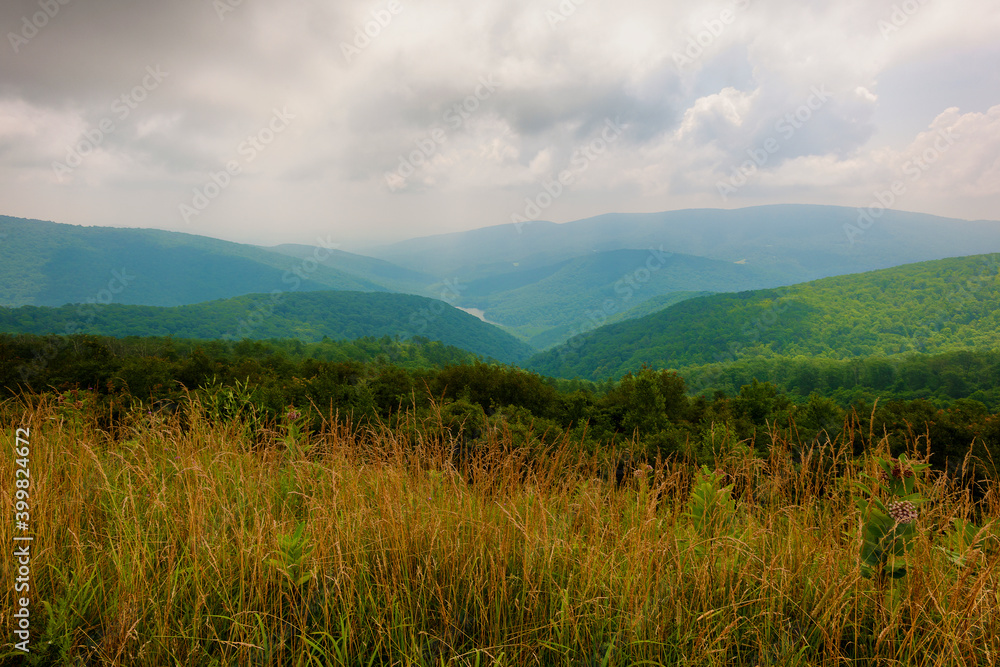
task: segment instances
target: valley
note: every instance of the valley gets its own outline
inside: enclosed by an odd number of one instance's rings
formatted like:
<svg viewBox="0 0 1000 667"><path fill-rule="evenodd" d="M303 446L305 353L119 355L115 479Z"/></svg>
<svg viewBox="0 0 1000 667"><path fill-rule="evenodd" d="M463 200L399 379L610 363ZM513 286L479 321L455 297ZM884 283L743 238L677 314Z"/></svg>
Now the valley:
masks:
<svg viewBox="0 0 1000 667"><path fill-rule="evenodd" d="M845 232L856 223L857 211L840 207L783 205L729 210L700 209L649 214L610 214L562 224L539 222L520 226L506 225L413 239L352 254L326 238L314 246L291 244L262 248L184 234L135 229L88 228L0 217L0 232L4 235L0 306L61 306L68 303L112 303L124 305L179 306L258 293L334 290L401 293L432 298L473 313L540 351L551 349L594 327L640 317L695 296L765 289L930 260L1000 251L1000 223L956 220L888 210L860 241ZM132 278L114 294L107 289L115 270Z"/></svg>
<svg viewBox="0 0 1000 667"><path fill-rule="evenodd" d="M996 666L1000 652L1000 16L1000 2L620 2L175 0L168 2L5 0L0 7L9 49L0 60L0 433L0 540L14 557L0 592L0 667L629 667Z"/></svg>
<svg viewBox="0 0 1000 667"><path fill-rule="evenodd" d="M948 581L981 554L995 560L1000 539L990 526L1000 447L1000 225L889 214L856 251L835 238L845 210L781 208L608 217L555 225L503 227L415 240L362 255L325 244L262 248L149 230L87 228L0 218L0 256L7 275L0 312L0 383L12 397L0 403L0 417L23 426L41 453L41 486L53 472L114 502L68 492L45 504L41 520L86 534L92 525L125 545L112 562L73 541L38 562L72 566L108 584L112 599L128 588L120 568L161 590L167 575L143 554L189 541L178 527L197 519L206 545L191 556L173 555L185 586L180 605L212 608L210 650L228 661L362 653L367 656L476 654L494 639L528 662L546 644L545 664L562 664L557 655L598 652L638 661L697 650L682 636L652 647L662 597L715 606L720 620L705 631L704 616L671 612L678 628L714 633L733 657L743 649L722 639L744 609L682 582L735 576L763 608L783 603L805 584L799 575L776 576L751 564L818 554L838 568L808 578L820 597L848 596L854 612L803 621L828 633L849 626L900 638L891 655L913 656L953 640L951 616L928 619L915 646L907 624L883 618L879 601L888 581L915 582L916 570ZM510 582L512 572L541 581L580 580L577 597L599 592L610 604L552 625L550 605ZM494 605L453 597L464 616L452 622L426 612L430 593L484 582L505 591ZM814 635L806 654L881 660L889 654L875 641L829 643ZM178 637L187 616L169 611L141 632L200 665ZM620 638L594 647L561 635L612 622ZM72 622L91 629L118 613L85 602ZM677 578L635 571L635 563L662 559L681 560ZM274 619L247 626L225 621L229 607L254 608ZM852 522L876 537L820 541L817 535ZM327 617L379 619L385 628L358 621L348 635L329 636ZM72 631L54 628L45 659L75 650ZM405 648L409 624L453 642ZM863 492L875 466L910 481ZM335 590L321 572L333 561L355 573ZM406 624L384 615L384 587L391 586ZM334 556L343 535L376 557ZM901 230L923 224L935 243L915 242ZM984 605L969 598L961 609L992 623ZM248 603L224 583L240 580L256 597ZM498 556L506 560L491 573L467 574ZM105 509L85 526L77 520L102 502ZM528 561L528 538L546 554ZM876 541L893 534L892 558ZM572 589L561 584L546 593L554 599ZM50 581L46 596L59 597L62 585ZM303 638L281 638L293 622ZM160 537L131 528L136 518ZM429 573L412 579L413 562Z"/></svg>

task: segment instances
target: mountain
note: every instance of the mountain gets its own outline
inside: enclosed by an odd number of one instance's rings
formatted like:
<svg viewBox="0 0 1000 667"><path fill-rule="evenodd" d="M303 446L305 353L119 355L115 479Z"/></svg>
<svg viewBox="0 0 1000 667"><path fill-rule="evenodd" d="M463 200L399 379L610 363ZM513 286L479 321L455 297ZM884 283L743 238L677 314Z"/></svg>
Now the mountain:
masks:
<svg viewBox="0 0 1000 667"><path fill-rule="evenodd" d="M676 369L703 364L758 357L806 355L835 359L893 355L915 350L932 353L961 349L997 349L1000 341L1000 255L992 254L930 261L859 274L838 276L782 288L706 296L687 300L647 316L594 329L557 348L534 356L526 365L532 370L552 376L600 379L638 370L643 364Z"/></svg>
<svg viewBox="0 0 1000 667"><path fill-rule="evenodd" d="M435 292L434 287L440 281L434 276L409 269L378 259L331 248L326 258L320 264L351 275L361 277L391 291L429 296L433 296ZM316 250L314 246L295 244L283 244L265 249L301 259L314 258Z"/></svg>
<svg viewBox="0 0 1000 667"><path fill-rule="evenodd" d="M858 209L831 206L775 205L732 210L702 209L636 214L608 214L562 224L535 222L519 225L510 224L413 239L366 250L371 255L461 286L458 295L448 301L464 308L481 310L486 320L500 324L541 350L556 345L592 323L640 314L642 310L629 311L650 297L663 295L673 302L684 292L727 292L789 285L830 276L867 271L921 261L1000 250L1000 221L973 222L898 211L874 211L878 218ZM622 280L641 269L646 253L666 252L691 265L693 270L663 271L624 302ZM599 313L610 299L612 311Z"/></svg>
<svg viewBox="0 0 1000 667"><path fill-rule="evenodd" d="M53 306L88 302L168 306L194 303L257 292L330 290L387 291L385 285L344 271L253 246L181 233L156 230L76 226L1 216L0 229L0 306ZM315 247L316 256L325 257L326 249Z"/></svg>
<svg viewBox="0 0 1000 667"><path fill-rule="evenodd" d="M608 318L607 324L633 319L654 313L685 300L710 295L710 292L686 292L680 291L659 295L638 303L631 308Z"/></svg>
<svg viewBox="0 0 1000 667"><path fill-rule="evenodd" d="M506 363L520 362L532 352L531 348L504 331L440 301L424 297L403 294L315 291L307 292L250 295L190 305L163 307L128 305L72 305L53 308L26 306L0 309L0 331L11 333L53 334L80 333L119 337L134 336L175 336L185 338L240 340L244 339L292 338L316 342L326 337L336 340L389 336L404 339L416 336L437 341Z"/></svg>
<svg viewBox="0 0 1000 667"><path fill-rule="evenodd" d="M563 224L542 222L481 228L465 232L413 239L370 250L373 257L345 252L325 242L318 246L288 244L267 248L157 230L86 227L0 217L0 306L54 306L83 302L162 306L189 305L255 293L326 291L397 292L434 298L480 316L542 351L594 326L636 317L706 292L733 292L790 285L829 276L854 273L946 257L1000 251L1000 222L971 222L896 211L882 211L878 218L860 219L858 209L823 206L780 205L730 210L706 209L640 214L609 214Z"/></svg>
<svg viewBox="0 0 1000 667"><path fill-rule="evenodd" d="M366 254L439 277L457 278L464 283L491 276L522 273L594 252L625 249L663 248L669 252L698 256L728 262L741 262L783 278L786 284L928 260L987 252L1000 252L1000 221L968 221L894 210L876 211L877 218L860 209L812 205L772 205L735 209L694 209L653 213L612 213L561 224L542 222L502 225L462 232L418 238L365 250Z"/></svg>
<svg viewBox="0 0 1000 667"><path fill-rule="evenodd" d="M562 342L593 322L603 324L613 316L628 317L631 310L649 298L664 296L674 303L687 296L707 292L728 292L781 285L781 277L752 266L650 249L595 252L553 265L551 271L534 270L533 282L504 290L507 276L496 276L469 282L458 303L485 311L487 318L526 338L535 348L542 349Z"/></svg>

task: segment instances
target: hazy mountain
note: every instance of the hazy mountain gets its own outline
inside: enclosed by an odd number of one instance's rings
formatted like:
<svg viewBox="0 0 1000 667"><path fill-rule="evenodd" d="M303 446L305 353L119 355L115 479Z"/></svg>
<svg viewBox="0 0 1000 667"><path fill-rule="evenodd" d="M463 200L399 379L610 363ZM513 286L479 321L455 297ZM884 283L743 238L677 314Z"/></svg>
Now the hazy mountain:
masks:
<svg viewBox="0 0 1000 667"><path fill-rule="evenodd" d="M367 254L425 273L467 282L503 273L522 273L596 251L658 248L662 245L666 251L731 262L740 262L784 277L784 284L941 258L1000 251L1000 221L967 221L900 211L874 211L879 217L862 217L857 208L807 205L773 205L736 209L695 209L654 213L608 214L562 224L537 222L520 225L507 224L468 231L418 238L366 250Z"/></svg>
<svg viewBox="0 0 1000 667"><path fill-rule="evenodd" d="M121 337L130 336L167 336L207 339L244 339L292 338L308 341L318 341L325 337L337 340L387 336L406 339L417 335L507 363L520 362L532 352L531 348L506 332L440 301L418 296L388 293L333 292L326 291L251 295L184 306L162 307L127 305L75 305L53 308L26 306L13 309L0 308L0 331L12 333L54 334L81 333Z"/></svg>
<svg viewBox="0 0 1000 667"><path fill-rule="evenodd" d="M642 310L627 312L650 297L664 295L672 304L675 292L728 292L788 285L824 277L871 270L934 259L1000 250L1000 222L972 222L897 211L883 211L878 218L860 218L858 209L826 206L782 205L729 210L701 209L644 214L609 214L562 224L537 222L521 225L503 225L414 239L368 250L371 254L412 269L445 278L462 287L450 303L481 310L488 321L499 323L541 350L564 341L583 327L641 314ZM643 273L645 259L661 251L674 254L673 267L654 273L641 288L622 284Z"/></svg>
<svg viewBox="0 0 1000 667"><path fill-rule="evenodd" d="M434 287L440 280L432 275L409 269L378 259L336 249L332 249L321 264L327 267L368 280L392 291L430 296L435 294ZM315 257L316 250L314 246L295 244L284 244L266 249L267 250L302 259Z"/></svg>
<svg viewBox="0 0 1000 667"><path fill-rule="evenodd" d="M86 227L0 217L0 305L58 305L90 301L163 306L191 304L254 293L287 293L335 289L368 292L395 291L434 298L479 314L539 349L549 348L588 328L649 313L656 305L665 306L705 292L731 292L772 287L944 257L1000 251L1000 223L963 221L895 211L859 223L859 210L838 207L786 205L730 210L704 209L645 214L609 214L563 224L545 222L489 227L458 233L413 239L372 250L376 258L330 248L291 244L267 248L157 230Z"/></svg>
<svg viewBox="0 0 1000 667"><path fill-rule="evenodd" d="M593 322L602 324L614 317L626 317L635 306L652 297L667 296L669 304L703 292L736 291L781 285L782 277L748 265L653 250L616 250L592 253L522 274L534 278L532 282L506 289L509 276L504 275L478 279L465 285L458 303L483 310L488 318L529 339L530 343L541 349L562 342Z"/></svg>
<svg viewBox="0 0 1000 667"><path fill-rule="evenodd" d="M165 306L187 304L256 292L330 290L386 291L386 287L360 276L256 247L188 234L145 229L87 227L0 216L0 305L11 306L25 305L54 306L91 301ZM324 249L316 249L321 257Z"/></svg>
<svg viewBox="0 0 1000 667"><path fill-rule="evenodd" d="M965 348L996 349L1000 339L1000 255L992 254L925 262L871 272L834 277L783 288L708 296L687 300L647 316L598 328L529 360L527 367L548 375L597 379L640 369L642 364L679 369L694 365L773 355L800 355L842 359L855 357L889 355L911 351L938 352Z"/></svg>

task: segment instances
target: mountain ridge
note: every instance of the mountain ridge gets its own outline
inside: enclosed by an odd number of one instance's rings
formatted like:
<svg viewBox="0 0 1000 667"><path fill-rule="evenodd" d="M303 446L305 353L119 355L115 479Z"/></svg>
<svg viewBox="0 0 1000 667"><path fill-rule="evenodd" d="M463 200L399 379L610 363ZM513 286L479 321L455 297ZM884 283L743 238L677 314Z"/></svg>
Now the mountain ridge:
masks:
<svg viewBox="0 0 1000 667"><path fill-rule="evenodd" d="M959 220L917 213L885 211L857 234L859 209L811 205L770 205L737 209L699 209L631 214L607 213L566 223L538 222L520 225L501 225L395 242L381 258L349 253L326 241L314 246L292 243L266 248L179 232L133 228L88 227L0 216L0 305L59 305L86 302L170 306L200 303L248 294L337 290L374 293L395 292L431 297L473 311L539 349L551 348L596 323L632 318L692 296L791 285L834 275L858 273L912 262L1000 251L1000 222ZM674 257L665 270L649 271L649 251Z"/></svg>
<svg viewBox="0 0 1000 667"><path fill-rule="evenodd" d="M255 292L296 289L308 291L330 289L378 292L387 289L367 279L324 266L308 266L301 260L248 245L179 232L134 228L92 227L0 216L0 233L6 234L0 248L0 306L59 306L69 303L93 302L167 306L187 304ZM109 286L123 271L133 277Z"/></svg>
<svg viewBox="0 0 1000 667"><path fill-rule="evenodd" d="M90 304L55 307L22 306L17 308L0 308L0 331L7 333L58 334L80 333L118 337L139 336L172 336L186 338L236 340L249 339L290 338L313 342L328 337L335 340L348 340L369 337L427 338L506 363L522 361L534 350L503 330L443 302L426 297L385 292L367 293L344 291L311 291L274 294L252 294L195 304L167 307L114 304Z"/></svg>
<svg viewBox="0 0 1000 667"><path fill-rule="evenodd" d="M593 329L556 348L534 356L525 363L531 370L556 376L601 379L638 370L643 364L679 370L689 366L728 362L740 358L805 355L835 359L898 354L913 350L937 353L966 348L995 349L1000 343L1000 311L994 307L1000 300L1000 253L928 261L862 273L831 277L790 286L728 294L717 294L687 300L642 317Z"/></svg>
<svg viewBox="0 0 1000 667"><path fill-rule="evenodd" d="M365 249L368 254L411 268L455 273L468 263L448 253L468 257L481 239L489 242L494 259L511 263L537 263L545 245L559 243L549 258L556 262L561 256L578 256L594 250L641 249L662 244L669 251L728 261L774 261L784 255L786 264L801 278L797 282L848 272L856 272L950 256L963 256L983 251L983 238L988 239L990 252L1000 251L1000 221L984 220L971 221L915 212L887 210L859 236L852 237L844 227L857 225L860 209L837 206L801 204L775 204L731 209L698 208L646 213L606 213L563 223L539 222L529 225L502 224L466 231L420 237ZM919 242L911 232L913 224L924 227L926 240ZM978 233L972 236L954 233L955 228ZM422 259L423 254L434 251L434 260ZM952 254L934 255L943 247ZM824 275L809 275L816 272L835 271Z"/></svg>

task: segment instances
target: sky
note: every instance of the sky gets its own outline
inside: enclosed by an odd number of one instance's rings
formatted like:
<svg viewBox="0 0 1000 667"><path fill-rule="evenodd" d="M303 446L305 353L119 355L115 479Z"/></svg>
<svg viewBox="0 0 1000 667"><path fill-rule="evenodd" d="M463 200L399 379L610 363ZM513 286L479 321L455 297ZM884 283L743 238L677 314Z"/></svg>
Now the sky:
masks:
<svg viewBox="0 0 1000 667"><path fill-rule="evenodd" d="M865 207L875 205L965 219L1000 219L1000 4L993 0L802 0L731 0L699 2L620 0L337 1L289 0L4 0L0 13L0 214L75 224L158 228L264 245L334 239L348 250L419 236L536 219L564 222L606 213L804 203Z"/></svg>

